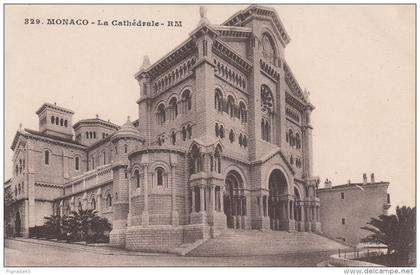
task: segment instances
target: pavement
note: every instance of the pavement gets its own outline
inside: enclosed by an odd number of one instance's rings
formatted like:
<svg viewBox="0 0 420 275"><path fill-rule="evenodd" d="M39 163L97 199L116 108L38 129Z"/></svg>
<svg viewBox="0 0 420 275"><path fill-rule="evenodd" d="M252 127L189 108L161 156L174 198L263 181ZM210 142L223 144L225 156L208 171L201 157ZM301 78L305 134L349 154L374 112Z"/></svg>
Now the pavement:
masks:
<svg viewBox="0 0 420 275"><path fill-rule="evenodd" d="M78 244L59 243L46 240L28 239L5 239L5 267L39 267L43 266L68 267L81 267L96 266L101 267L122 266L134 266L138 267L159 266L200 266L204 267L217 266L315 266L337 252L337 248L330 246L312 247L319 242L311 243L306 242L306 247L289 251L285 248L290 247L293 240L298 241L322 238L308 232L309 236L297 237L291 233L283 232L269 232L259 233L253 232L236 232L240 236L235 236L234 232L229 232L219 237L226 242L221 246L214 243L218 238L210 240L205 244L192 251L190 255L182 256L160 253L144 253L106 246L89 246ZM227 240L233 241L237 238L241 238L241 245L232 246ZM260 243L261 248L256 249L255 243L264 238L264 233L266 239L264 243ZM237 251L241 247L250 253L235 253L227 255L233 251ZM212 253L199 252L207 246ZM279 238L281 234L276 237L275 233L282 233L287 234ZM218 247L220 254L215 253L214 247ZM273 249L284 245L283 249ZM275 244L267 246L268 242Z"/></svg>

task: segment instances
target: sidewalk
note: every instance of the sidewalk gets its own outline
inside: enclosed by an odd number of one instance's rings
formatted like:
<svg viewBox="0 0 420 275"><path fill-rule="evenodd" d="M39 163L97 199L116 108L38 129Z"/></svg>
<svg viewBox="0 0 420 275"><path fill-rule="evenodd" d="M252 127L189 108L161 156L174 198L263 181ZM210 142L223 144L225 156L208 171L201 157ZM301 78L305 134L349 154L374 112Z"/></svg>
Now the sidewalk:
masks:
<svg viewBox="0 0 420 275"><path fill-rule="evenodd" d="M103 245L91 244L93 245L88 245L81 243L71 243L59 242L54 240L38 239L16 238L12 239L5 239L5 241L9 240L29 243L47 246L58 247L94 253L104 255L114 255L137 256L147 256L172 255L174 254L162 253L153 253L133 251L122 249L123 248L112 247L107 244Z"/></svg>

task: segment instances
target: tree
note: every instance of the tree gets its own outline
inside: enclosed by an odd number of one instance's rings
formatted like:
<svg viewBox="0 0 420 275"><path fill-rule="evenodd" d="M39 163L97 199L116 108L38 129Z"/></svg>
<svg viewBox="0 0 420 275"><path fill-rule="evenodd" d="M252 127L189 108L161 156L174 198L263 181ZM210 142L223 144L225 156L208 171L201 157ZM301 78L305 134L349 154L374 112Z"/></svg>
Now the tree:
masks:
<svg viewBox="0 0 420 275"><path fill-rule="evenodd" d="M408 264L409 252L415 249L416 227L416 207L412 208L404 206L402 207L397 206L395 215L381 215L377 218L372 218L367 224L372 227L366 226L360 228L373 233L362 239L362 242L372 242L386 245L388 248L388 254L392 253L401 264Z"/></svg>
<svg viewBox="0 0 420 275"><path fill-rule="evenodd" d="M46 218L46 222L44 224L44 228L46 235L47 238L58 238L61 233L61 219L60 215L52 215L48 217L44 217L45 220Z"/></svg>
<svg viewBox="0 0 420 275"><path fill-rule="evenodd" d="M16 201L13 195L11 188L5 188L4 191L4 222L5 230L6 234L8 237L13 236L13 226L10 224L11 218L14 212L14 204Z"/></svg>

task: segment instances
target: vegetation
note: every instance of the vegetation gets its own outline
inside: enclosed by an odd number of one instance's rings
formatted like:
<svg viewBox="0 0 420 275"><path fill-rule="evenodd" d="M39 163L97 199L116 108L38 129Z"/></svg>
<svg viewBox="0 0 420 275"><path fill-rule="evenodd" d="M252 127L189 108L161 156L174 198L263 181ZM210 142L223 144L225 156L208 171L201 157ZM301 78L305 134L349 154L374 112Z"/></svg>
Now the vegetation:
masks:
<svg viewBox="0 0 420 275"><path fill-rule="evenodd" d="M13 237L14 233L13 230L13 226L9 223L11 222L11 218L14 212L14 204L15 200L13 196L12 192L10 188L6 188L5 190L4 188L4 223L6 235L8 237Z"/></svg>
<svg viewBox="0 0 420 275"><path fill-rule="evenodd" d="M70 215L61 217L58 215L52 215L49 217L45 217L46 220L43 226L36 226L30 229L30 237L41 238L65 240L69 242L85 241L89 243L96 242L108 242L109 240L108 234L111 229L111 225L106 218L102 218L97 215L97 211L89 209L87 210L72 211Z"/></svg>
<svg viewBox="0 0 420 275"><path fill-rule="evenodd" d="M377 218L373 218L366 224L371 225L362 227L362 229L366 230L372 233L362 240L362 242L368 242L387 245L388 249L387 259L392 259L390 265L406 266L409 265L410 256L410 252L415 251L416 235L416 207L412 208L404 206L402 207L397 206L395 215L382 215Z"/></svg>

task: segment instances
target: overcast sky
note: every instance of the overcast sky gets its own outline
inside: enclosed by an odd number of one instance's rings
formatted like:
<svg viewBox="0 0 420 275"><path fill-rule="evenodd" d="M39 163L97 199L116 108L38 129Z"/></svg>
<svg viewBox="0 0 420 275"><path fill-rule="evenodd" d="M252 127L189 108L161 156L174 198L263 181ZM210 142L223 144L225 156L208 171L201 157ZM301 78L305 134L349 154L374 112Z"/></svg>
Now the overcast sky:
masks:
<svg viewBox="0 0 420 275"><path fill-rule="evenodd" d="M415 115L415 6L380 6L282 5L274 6L292 40L286 49L286 58L302 88L307 88L311 94L310 98L316 108L312 115L314 160L314 174L324 181L327 177L335 184L345 184L349 178L353 182L362 182L362 173L374 172L377 180L391 182L390 188L392 209L397 205L414 205L415 201ZM47 9L41 6L6 6L6 35L5 154L5 178L12 176L12 153L10 146L20 122L24 128L38 129L38 120L35 111L46 101L75 110L74 122L86 118L93 118L96 114L117 124L124 123L128 115L134 120L138 117L136 101L139 97L138 85L133 76L141 65L143 55L149 55L152 63L187 39L189 33L197 26L199 19L199 6L52 6ZM182 28L123 27L24 25L24 18L85 18L91 21L101 20L128 19L165 21L170 20L182 20ZM210 23L219 24L246 5L220 6L206 6Z"/></svg>

